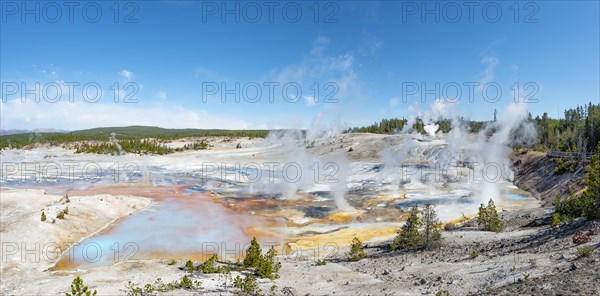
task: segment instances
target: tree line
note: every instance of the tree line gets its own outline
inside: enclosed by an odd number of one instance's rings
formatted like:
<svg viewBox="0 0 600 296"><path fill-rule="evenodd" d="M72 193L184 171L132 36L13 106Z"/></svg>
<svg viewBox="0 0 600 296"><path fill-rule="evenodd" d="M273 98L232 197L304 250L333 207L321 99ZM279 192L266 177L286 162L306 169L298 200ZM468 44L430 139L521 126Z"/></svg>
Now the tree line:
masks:
<svg viewBox="0 0 600 296"><path fill-rule="evenodd" d="M530 113L528 116L527 121L534 124L537 132L537 141L534 147L538 150L552 150L568 152L599 152L596 150L600 139L600 104L594 104L590 102L586 105L564 110L564 118L552 118L545 112L541 117L537 115L534 119ZM370 125L361 127L354 127L345 131L348 133L366 133L389 134L398 133L404 129L408 123L407 119L391 118L393 119L383 119ZM475 121L459 118L459 122L468 128L469 131L474 133L482 130L493 121ZM439 125L439 131L446 133L452 129L452 123L450 119L442 118L435 120L435 124ZM423 119L417 118L411 128L414 131L423 134L425 133ZM522 131L518 129L514 133L515 136Z"/></svg>

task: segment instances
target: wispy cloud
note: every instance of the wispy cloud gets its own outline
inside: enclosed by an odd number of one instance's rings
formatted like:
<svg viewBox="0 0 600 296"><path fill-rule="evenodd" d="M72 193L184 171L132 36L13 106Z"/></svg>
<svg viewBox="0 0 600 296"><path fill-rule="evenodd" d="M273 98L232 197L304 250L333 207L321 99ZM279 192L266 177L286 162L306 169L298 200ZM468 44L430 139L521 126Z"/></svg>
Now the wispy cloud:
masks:
<svg viewBox="0 0 600 296"><path fill-rule="evenodd" d="M480 75L479 82L481 87L486 84L492 82L495 78L495 71L497 67L500 63L500 61L496 56L490 55L485 55L481 58L480 62L486 66L485 68Z"/></svg>
<svg viewBox="0 0 600 296"><path fill-rule="evenodd" d="M249 124L235 117L202 110L193 110L180 106L166 105L162 104L151 106L138 104L108 103L65 102L49 103L43 102L39 103L29 100L24 103L19 100L11 100L5 103L0 102L1 124L4 128L24 128L31 129L41 127L50 127L71 130L107 126L145 125L172 128L212 128L243 129L252 128Z"/></svg>
<svg viewBox="0 0 600 296"><path fill-rule="evenodd" d="M133 77L133 72L131 72L125 69L121 70L118 74L120 76L128 80L131 80Z"/></svg>
<svg viewBox="0 0 600 296"><path fill-rule="evenodd" d="M307 90L316 83L319 83L322 98L328 90L324 89L326 83L334 83L336 87L335 99L341 99L346 98L351 94L357 95L360 85L357 74L355 70L355 56L350 52L334 55L328 54L328 49L331 43L330 39L320 35L314 42L309 55L303 58L300 62L289 65L273 72L271 76L277 81L283 84L293 82L300 84Z"/></svg>
<svg viewBox="0 0 600 296"><path fill-rule="evenodd" d="M155 94L158 99L162 101L168 100L167 99L167 93L164 91L160 91Z"/></svg>

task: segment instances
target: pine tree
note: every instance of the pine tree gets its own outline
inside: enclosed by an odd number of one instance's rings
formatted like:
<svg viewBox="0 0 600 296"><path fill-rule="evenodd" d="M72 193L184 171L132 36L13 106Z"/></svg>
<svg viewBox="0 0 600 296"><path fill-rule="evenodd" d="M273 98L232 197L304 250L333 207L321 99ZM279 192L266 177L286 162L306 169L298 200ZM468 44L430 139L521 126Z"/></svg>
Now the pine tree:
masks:
<svg viewBox="0 0 600 296"><path fill-rule="evenodd" d="M256 272L259 277L273 279L278 278L277 272L278 272L282 263L276 262L275 257L277 253L274 247L272 245L269 250L261 259L258 267Z"/></svg>
<svg viewBox="0 0 600 296"><path fill-rule="evenodd" d="M503 224L499 217L494 203L492 199L489 199L487 207L481 204L479 208L478 223L479 227L480 227L487 231L498 232L502 231L503 227Z"/></svg>
<svg viewBox="0 0 600 296"><path fill-rule="evenodd" d="M367 256L362 245L362 243L359 239L355 237L352 241L351 248L350 252L347 254L348 256L349 261L358 261L366 257Z"/></svg>
<svg viewBox="0 0 600 296"><path fill-rule="evenodd" d="M250 245L246 251L246 255L243 261L243 264L245 268L251 267L258 268L261 261L262 251L262 250L255 237L254 236L250 244Z"/></svg>
<svg viewBox="0 0 600 296"><path fill-rule="evenodd" d="M195 271L195 267L192 261L190 260L188 260L185 265L185 270L189 271L187 272L193 273Z"/></svg>
<svg viewBox="0 0 600 296"><path fill-rule="evenodd" d="M489 225L488 230L490 231L497 232L501 232L503 228L503 224L499 217L494 203L492 199L491 198L488 202L487 210L489 215Z"/></svg>
<svg viewBox="0 0 600 296"><path fill-rule="evenodd" d="M430 248L438 246L441 239L441 224L434 209L430 204L426 204L422 212L422 220L423 226L422 241L424 248Z"/></svg>
<svg viewBox="0 0 600 296"><path fill-rule="evenodd" d="M484 204L480 204L478 215L478 219L477 221L480 228L486 229L489 224L489 214L486 207L485 208Z"/></svg>
<svg viewBox="0 0 600 296"><path fill-rule="evenodd" d="M417 205L415 205L410 210L408 219L398 232L398 234L395 238L391 245L391 250L415 248L420 244L421 240L421 235L419 229L422 224L418 216L420 212Z"/></svg>
<svg viewBox="0 0 600 296"><path fill-rule="evenodd" d="M97 290L91 291L90 291L88 287L84 285L83 281L78 275L73 281L70 287L71 289L71 293L66 292L66 296L93 296L97 294Z"/></svg>

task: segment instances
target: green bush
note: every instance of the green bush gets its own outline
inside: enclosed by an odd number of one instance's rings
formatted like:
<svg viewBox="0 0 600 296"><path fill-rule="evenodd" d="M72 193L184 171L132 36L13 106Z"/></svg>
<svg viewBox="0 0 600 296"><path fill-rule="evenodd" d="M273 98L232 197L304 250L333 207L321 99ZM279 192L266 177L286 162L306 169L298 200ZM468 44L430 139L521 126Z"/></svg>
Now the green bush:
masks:
<svg viewBox="0 0 600 296"><path fill-rule="evenodd" d="M259 295L260 291L256 277L252 275L247 275L242 279L239 275L234 279L233 286L233 287L237 289L236 294L239 295Z"/></svg>
<svg viewBox="0 0 600 296"><path fill-rule="evenodd" d="M57 214L56 218L60 219L64 219L65 217L65 215L63 211L61 211Z"/></svg>
<svg viewBox="0 0 600 296"><path fill-rule="evenodd" d="M552 216L551 223L552 226L556 226L560 225L561 221L560 216L558 213L554 213Z"/></svg>
<svg viewBox="0 0 600 296"><path fill-rule="evenodd" d="M179 281L176 280L172 282L168 283L164 283L161 278L156 279L153 284L146 284L142 287L137 286L130 281L128 283L126 286L126 296L145 296L156 295L156 292L167 292L172 291L178 289L185 289L195 291L202 289L201 282L194 280L190 279L187 275L183 275L185 276Z"/></svg>
<svg viewBox="0 0 600 296"><path fill-rule="evenodd" d="M326 265L327 262L324 260L317 260L315 264L317 265L315 266L322 266Z"/></svg>
<svg viewBox="0 0 600 296"><path fill-rule="evenodd" d="M275 261L275 257L277 253L274 247L271 247L268 252L264 255L262 254L262 250L255 237L251 241L250 245L246 251L246 256L243 261L242 265L246 268L254 268L256 275L262 278L266 278L273 279L278 278L277 272L281 269L281 263Z"/></svg>
<svg viewBox="0 0 600 296"><path fill-rule="evenodd" d="M473 259L478 257L479 255L479 253L477 249L473 249L470 254L470 258Z"/></svg>
<svg viewBox="0 0 600 296"><path fill-rule="evenodd" d="M347 254L349 262L350 261L358 261L362 259L367 257L367 256L362 245L362 243L359 239L355 237L352 241L351 248L350 252Z"/></svg>
<svg viewBox="0 0 600 296"><path fill-rule="evenodd" d="M222 271L222 267L219 267L215 266L215 263L218 259L217 255L215 254L212 256L207 260L198 266L198 271L200 271L205 274L216 273L221 273Z"/></svg>
<svg viewBox="0 0 600 296"><path fill-rule="evenodd" d="M86 285L85 286L83 281L78 275L72 282L71 287L70 285L71 293L66 292L66 296L89 296L96 295L98 291L94 290L93 293Z"/></svg>
<svg viewBox="0 0 600 296"><path fill-rule="evenodd" d="M41 221L44 222L48 219L47 218L45 214L46 213L42 211L41 216Z"/></svg>
<svg viewBox="0 0 600 296"><path fill-rule="evenodd" d="M275 261L275 257L277 253L274 247L272 245L268 252L263 256L261 256L260 262L258 268L256 269L256 273L259 277L272 279L279 278L277 273L281 267L281 263Z"/></svg>
<svg viewBox="0 0 600 296"><path fill-rule="evenodd" d="M564 160L559 158L557 159L556 160L556 166L554 170L555 174L561 175L567 173L573 173L575 170L575 165L573 161L571 160Z"/></svg>
<svg viewBox="0 0 600 296"><path fill-rule="evenodd" d="M578 258L582 258L587 257L591 255L593 251L593 247L578 247L576 253L576 254Z"/></svg>
<svg viewBox="0 0 600 296"><path fill-rule="evenodd" d="M190 273L193 273L195 271L195 267L192 261L190 260L188 260L185 265L184 269Z"/></svg>

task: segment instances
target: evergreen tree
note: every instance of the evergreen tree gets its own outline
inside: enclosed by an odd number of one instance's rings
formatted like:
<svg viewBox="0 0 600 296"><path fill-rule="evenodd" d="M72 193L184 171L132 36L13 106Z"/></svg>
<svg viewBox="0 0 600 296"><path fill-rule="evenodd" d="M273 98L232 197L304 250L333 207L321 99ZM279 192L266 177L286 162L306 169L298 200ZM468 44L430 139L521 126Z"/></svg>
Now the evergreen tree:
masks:
<svg viewBox="0 0 600 296"><path fill-rule="evenodd" d="M441 224L434 209L430 204L426 204L422 211L422 222L423 226L422 241L424 248L430 248L438 246L441 239Z"/></svg>
<svg viewBox="0 0 600 296"><path fill-rule="evenodd" d="M590 220L600 218L600 155L596 155L592 157L592 159L586 177L586 181L587 189L581 198L585 199L582 206L584 207L583 216Z"/></svg>
<svg viewBox="0 0 600 296"><path fill-rule="evenodd" d="M418 216L420 212L417 205L414 205L410 210L408 219L398 232L398 234L395 238L391 245L391 250L393 251L397 249L405 249L414 248L418 246L421 242L421 235L419 229L422 224Z"/></svg>
<svg viewBox="0 0 600 296"><path fill-rule="evenodd" d="M41 217L41 221L44 222L48 219L47 218L44 212L42 211Z"/></svg>
<svg viewBox="0 0 600 296"><path fill-rule="evenodd" d="M268 252L263 256L260 261L256 272L259 277L265 278L274 279L278 277L277 273L281 267L281 263L275 261L275 257L277 253L274 247L272 245Z"/></svg>
<svg viewBox="0 0 600 296"><path fill-rule="evenodd" d="M487 207L481 204L479 208L478 223L479 227L480 227L487 231L497 232L501 232L503 228L503 224L499 217L494 203L492 199L489 199Z"/></svg>
<svg viewBox="0 0 600 296"><path fill-rule="evenodd" d="M485 229L489 223L489 216L488 211L486 206L482 203L479 208L478 215L478 221L477 219L478 225L479 227Z"/></svg>
<svg viewBox="0 0 600 296"><path fill-rule="evenodd" d="M93 296L97 294L97 292L95 289L92 293L87 286L85 286L83 281L78 275L72 282L71 287L70 285L71 291L71 293L66 292L66 296Z"/></svg>
<svg viewBox="0 0 600 296"><path fill-rule="evenodd" d="M362 243L359 239L355 237L352 241L351 248L350 252L347 254L348 256L349 261L358 261L366 257L367 256L362 245Z"/></svg>
<svg viewBox="0 0 600 296"><path fill-rule="evenodd" d="M254 236L250 244L250 245L246 251L246 255L243 261L243 265L247 268L251 267L258 268L261 262L262 250L260 246L255 237Z"/></svg>
<svg viewBox="0 0 600 296"><path fill-rule="evenodd" d="M192 261L190 260L188 260L185 265L185 270L189 271L187 272L193 273L195 271L195 267Z"/></svg>

